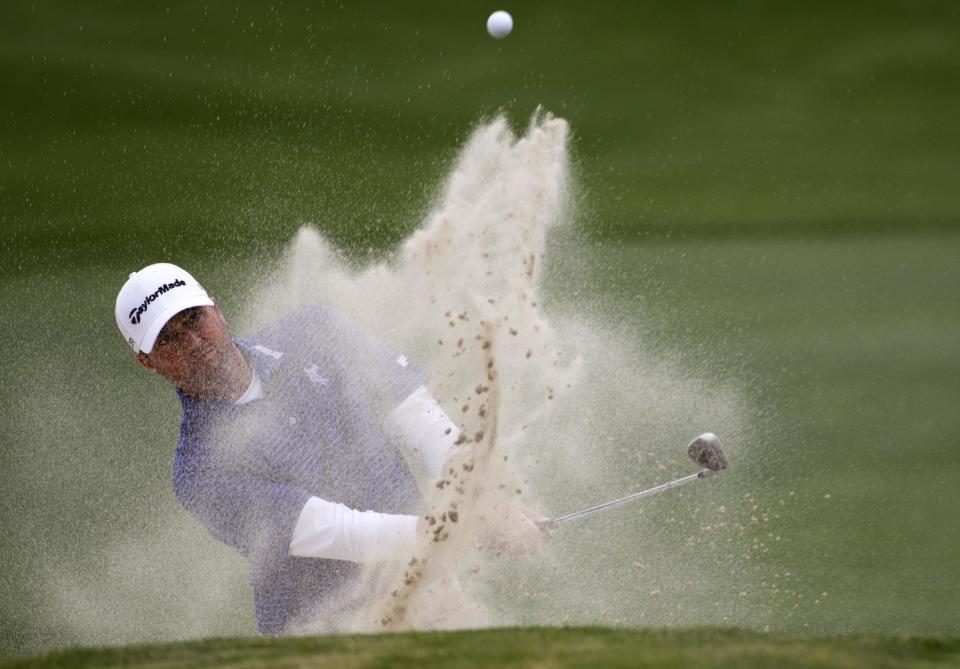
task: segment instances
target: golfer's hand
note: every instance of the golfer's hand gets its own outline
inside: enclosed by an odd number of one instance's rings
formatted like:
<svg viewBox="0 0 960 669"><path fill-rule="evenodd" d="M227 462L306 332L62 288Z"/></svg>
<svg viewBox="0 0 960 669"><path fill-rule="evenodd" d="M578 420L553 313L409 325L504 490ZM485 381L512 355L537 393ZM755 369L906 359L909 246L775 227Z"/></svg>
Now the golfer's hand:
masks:
<svg viewBox="0 0 960 669"><path fill-rule="evenodd" d="M482 549L498 553L505 553L514 557L528 557L536 554L551 536L551 530L541 523L548 518L521 504L511 504L493 511L487 518L487 523L479 537L479 542Z"/></svg>

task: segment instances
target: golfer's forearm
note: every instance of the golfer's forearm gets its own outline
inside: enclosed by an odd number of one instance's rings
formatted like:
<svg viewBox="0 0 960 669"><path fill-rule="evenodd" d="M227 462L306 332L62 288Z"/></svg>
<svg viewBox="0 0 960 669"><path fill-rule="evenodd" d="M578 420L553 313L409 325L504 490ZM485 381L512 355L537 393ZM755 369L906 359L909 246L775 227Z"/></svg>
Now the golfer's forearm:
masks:
<svg viewBox="0 0 960 669"><path fill-rule="evenodd" d="M388 415L385 428L404 448L419 458L428 472L433 476L439 476L444 462L454 453L460 434L458 427L446 414L424 386L420 386Z"/></svg>
<svg viewBox="0 0 960 669"><path fill-rule="evenodd" d="M394 514L383 514L370 511L360 511L316 497L311 497L304 506L299 516L292 535L289 550L290 556L336 559L365 563L407 558L415 552L418 516Z"/></svg>

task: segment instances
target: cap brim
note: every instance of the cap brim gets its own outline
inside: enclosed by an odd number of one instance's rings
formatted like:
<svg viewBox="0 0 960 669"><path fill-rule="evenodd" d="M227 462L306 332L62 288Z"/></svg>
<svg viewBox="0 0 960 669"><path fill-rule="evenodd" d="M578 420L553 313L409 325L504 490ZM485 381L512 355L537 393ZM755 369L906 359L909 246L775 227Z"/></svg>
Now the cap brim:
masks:
<svg viewBox="0 0 960 669"><path fill-rule="evenodd" d="M174 304L170 305L157 316L150 324L147 328L139 344L139 350L147 355L151 353L159 333L169 320L182 311L193 307L204 306L213 306L216 304L206 295L198 295L186 297Z"/></svg>

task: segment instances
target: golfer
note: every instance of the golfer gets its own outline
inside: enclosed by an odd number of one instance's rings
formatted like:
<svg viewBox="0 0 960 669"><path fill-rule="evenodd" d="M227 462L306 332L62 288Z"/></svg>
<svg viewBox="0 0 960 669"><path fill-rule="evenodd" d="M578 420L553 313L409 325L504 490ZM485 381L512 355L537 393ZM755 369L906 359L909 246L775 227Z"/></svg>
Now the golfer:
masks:
<svg viewBox="0 0 960 669"><path fill-rule="evenodd" d="M367 602L344 601L364 563L409 559L414 552L423 509L415 478L392 440L435 477L456 449L459 430L425 389L423 373L403 356L393 353L323 306L305 305L246 339L234 339L216 302L188 272L172 264L158 262L132 274L117 295L115 317L120 330L141 365L174 385L183 411L173 470L174 492L184 508L205 526L213 537L237 549L249 560L257 626L263 635L290 632L309 622L321 605L360 606ZM514 535L521 552L545 539L530 515Z"/></svg>

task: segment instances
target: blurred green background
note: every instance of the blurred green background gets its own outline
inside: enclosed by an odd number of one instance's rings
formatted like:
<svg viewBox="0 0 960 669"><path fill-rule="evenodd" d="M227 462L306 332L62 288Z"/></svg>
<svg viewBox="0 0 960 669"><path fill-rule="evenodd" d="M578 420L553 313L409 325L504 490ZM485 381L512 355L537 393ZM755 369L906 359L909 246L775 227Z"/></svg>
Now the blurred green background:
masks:
<svg viewBox="0 0 960 669"><path fill-rule="evenodd" d="M164 258L199 268L227 306L243 303L247 274L277 259L301 224L312 223L357 263L384 255L417 226L472 127L501 110L520 129L538 104L571 122L578 226L601 309L693 367L735 384L755 407L752 454L739 483L726 482L725 494L792 499L777 516L779 541L749 555L771 573L802 575L782 606L749 607L720 621L705 613L692 621L807 632L960 633L960 491L960 307L960 10L951 2L514 3L515 33L498 42L483 31L491 5L472 2L78 3L6 2L0 9L0 297L5 360L0 370L1 470L0 651L25 652L56 645L126 639L118 630L139 611L152 639L252 630L245 590L219 593L217 620L151 619L159 599L171 610L189 609L161 579L200 547L242 575L242 565L185 519L159 529L148 519L158 511L177 518L169 480L178 406L174 396L133 368L110 315L117 288L130 270ZM80 596L106 584L131 604L122 610Z"/></svg>

